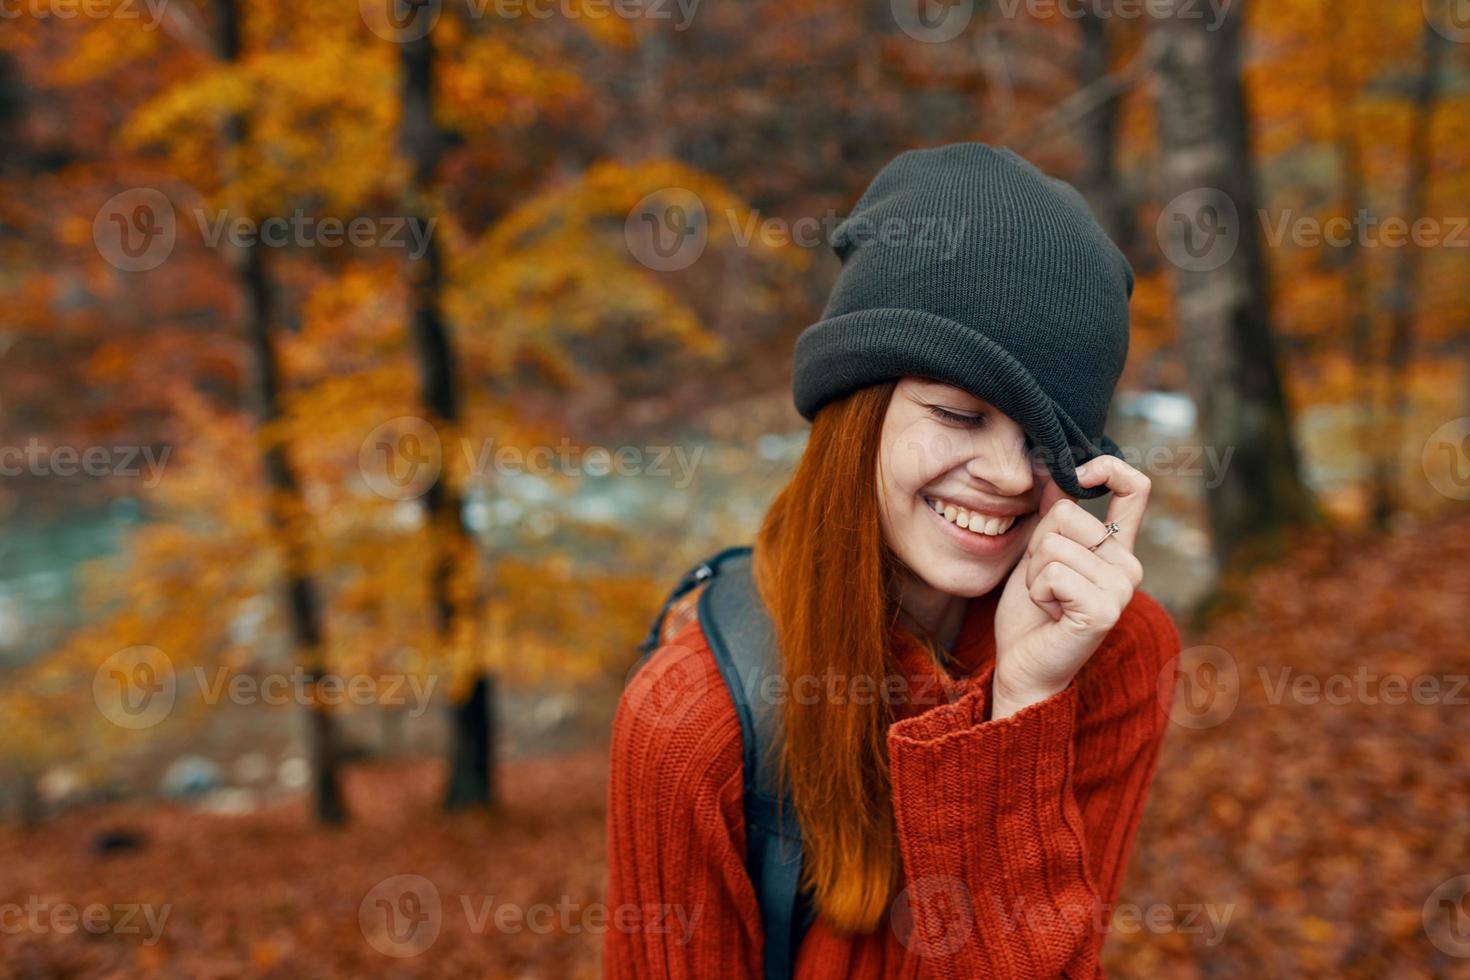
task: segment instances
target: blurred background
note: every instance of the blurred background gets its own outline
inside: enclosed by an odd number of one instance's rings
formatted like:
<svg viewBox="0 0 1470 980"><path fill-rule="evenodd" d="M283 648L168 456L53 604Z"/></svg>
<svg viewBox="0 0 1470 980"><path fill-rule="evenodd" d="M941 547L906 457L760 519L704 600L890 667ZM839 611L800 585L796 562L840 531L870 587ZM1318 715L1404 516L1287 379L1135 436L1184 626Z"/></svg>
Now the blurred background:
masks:
<svg viewBox="0 0 1470 980"><path fill-rule="evenodd" d="M826 241L876 171L900 150L968 139L1006 145L1081 188L1136 270L1132 348L1108 430L1155 487L1139 548L1147 591L1169 606L1184 633L1173 725L1105 951L1110 976L1219 977L1470 977L1470 648L1470 331L1470 9L1457 0L588 0L0 0L0 977L597 977L603 931L606 734L638 643L676 577L717 548L747 541L802 450L806 427L789 403L791 343L819 314L838 265Z"/></svg>

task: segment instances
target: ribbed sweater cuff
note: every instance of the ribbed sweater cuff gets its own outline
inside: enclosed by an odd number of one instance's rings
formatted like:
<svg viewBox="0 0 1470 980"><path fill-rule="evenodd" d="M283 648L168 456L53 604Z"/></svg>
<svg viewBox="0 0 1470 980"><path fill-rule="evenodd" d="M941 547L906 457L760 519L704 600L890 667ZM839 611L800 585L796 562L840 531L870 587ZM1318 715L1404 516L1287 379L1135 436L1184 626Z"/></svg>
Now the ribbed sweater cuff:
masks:
<svg viewBox="0 0 1470 980"><path fill-rule="evenodd" d="M934 956L940 973L1024 977L1055 976L1078 967L1072 961L1086 945L1097 898L1086 867L1082 818L1071 791L1072 741L1078 705L1074 685L1000 720L985 720L988 671L957 701L891 726L888 737L895 809L914 925L913 943L921 956Z"/></svg>

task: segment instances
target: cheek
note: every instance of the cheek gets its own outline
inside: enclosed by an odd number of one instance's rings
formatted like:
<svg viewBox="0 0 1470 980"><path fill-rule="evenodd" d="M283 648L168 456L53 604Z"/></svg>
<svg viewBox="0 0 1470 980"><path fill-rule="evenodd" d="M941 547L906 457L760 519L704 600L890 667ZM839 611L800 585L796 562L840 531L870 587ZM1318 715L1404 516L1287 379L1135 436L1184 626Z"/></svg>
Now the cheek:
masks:
<svg viewBox="0 0 1470 980"><path fill-rule="evenodd" d="M963 464L973 450L969 439L956 435L940 423L927 419L915 419L898 429L884 442L883 463L889 486L911 496L935 482L951 469Z"/></svg>

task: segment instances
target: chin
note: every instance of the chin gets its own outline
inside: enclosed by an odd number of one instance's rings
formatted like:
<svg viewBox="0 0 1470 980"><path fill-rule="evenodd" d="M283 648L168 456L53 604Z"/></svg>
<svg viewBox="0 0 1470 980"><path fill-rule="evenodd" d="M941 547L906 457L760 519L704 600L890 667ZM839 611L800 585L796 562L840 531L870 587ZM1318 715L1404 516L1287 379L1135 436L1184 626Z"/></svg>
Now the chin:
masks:
<svg viewBox="0 0 1470 980"><path fill-rule="evenodd" d="M920 563L912 570L930 587L949 595L965 598L974 598L987 594L1002 583L1015 563L1012 559L1001 560L949 559L936 561L931 559Z"/></svg>

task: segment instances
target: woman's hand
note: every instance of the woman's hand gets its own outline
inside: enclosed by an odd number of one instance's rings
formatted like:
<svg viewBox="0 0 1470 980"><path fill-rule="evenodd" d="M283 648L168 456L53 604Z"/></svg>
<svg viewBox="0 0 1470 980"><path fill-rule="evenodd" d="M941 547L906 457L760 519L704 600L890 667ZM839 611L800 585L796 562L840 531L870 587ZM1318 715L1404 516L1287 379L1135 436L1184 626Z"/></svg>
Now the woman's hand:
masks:
<svg viewBox="0 0 1470 980"><path fill-rule="evenodd" d="M1142 579L1142 567L1132 552L1152 485L1146 476L1117 457L1099 456L1077 469L1079 483L1087 488L1104 482L1112 491L1106 521L1119 523L1120 532L1106 537L1105 525L1061 492L1044 511L1025 552L1006 583L995 614L996 654L990 717L998 720L1064 689L1117 622ZM1087 550L1102 541L1096 551Z"/></svg>

